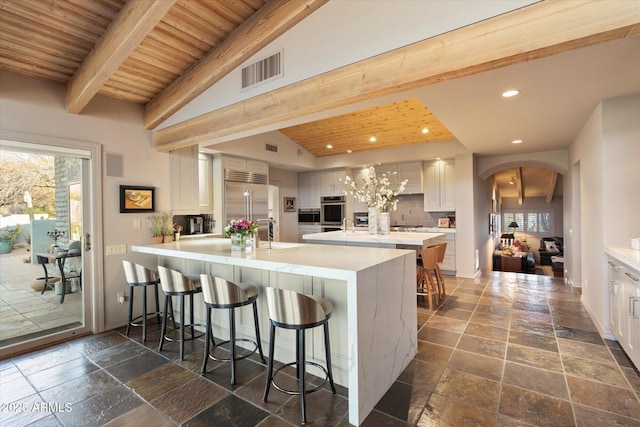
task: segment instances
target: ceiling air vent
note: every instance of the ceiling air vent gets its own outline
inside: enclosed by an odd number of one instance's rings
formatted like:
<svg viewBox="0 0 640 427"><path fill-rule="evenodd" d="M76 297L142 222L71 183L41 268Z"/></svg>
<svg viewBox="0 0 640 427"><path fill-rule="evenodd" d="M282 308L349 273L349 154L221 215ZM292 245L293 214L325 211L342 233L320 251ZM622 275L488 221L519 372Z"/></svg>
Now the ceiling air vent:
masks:
<svg viewBox="0 0 640 427"><path fill-rule="evenodd" d="M279 52L271 56L248 66L242 69L242 89L282 76L283 71L282 68L282 52Z"/></svg>
<svg viewBox="0 0 640 427"><path fill-rule="evenodd" d="M267 151L276 152L276 153L278 152L278 148L277 145L269 144L267 143L265 146Z"/></svg>

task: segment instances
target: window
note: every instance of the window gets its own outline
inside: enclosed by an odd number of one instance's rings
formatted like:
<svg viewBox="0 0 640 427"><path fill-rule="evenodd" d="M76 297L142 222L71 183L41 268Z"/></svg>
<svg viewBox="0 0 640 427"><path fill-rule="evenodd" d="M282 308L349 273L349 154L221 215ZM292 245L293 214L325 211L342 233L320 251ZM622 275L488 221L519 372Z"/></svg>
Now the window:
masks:
<svg viewBox="0 0 640 427"><path fill-rule="evenodd" d="M519 226L515 231L524 231L528 233L538 233L545 234L550 232L551 228L551 213L546 211L506 211L502 214L503 224L503 232L510 232L509 224L514 220Z"/></svg>

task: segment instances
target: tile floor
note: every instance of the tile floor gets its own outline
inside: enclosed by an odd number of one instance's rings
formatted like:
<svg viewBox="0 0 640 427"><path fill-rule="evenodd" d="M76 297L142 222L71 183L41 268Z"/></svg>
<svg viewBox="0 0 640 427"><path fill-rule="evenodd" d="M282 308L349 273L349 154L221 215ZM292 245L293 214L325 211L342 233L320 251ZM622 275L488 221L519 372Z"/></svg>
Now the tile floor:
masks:
<svg viewBox="0 0 640 427"><path fill-rule="evenodd" d="M640 376L615 342L602 340L579 301L580 293L554 277L494 272L475 281L449 277L447 283L449 296L437 311L431 312L419 302L418 323L418 354L365 421L364 426L531 426L640 426ZM238 385L230 386L228 366L210 362L209 373L199 376L204 342L197 340L186 345L185 361L179 362L177 344L168 345L162 353L157 352L159 330L156 326L146 343L141 343L139 327L127 338L122 329L79 339L0 362L0 397L3 425L78 426L184 425L189 426L299 426L299 399L272 390L268 404L261 403L266 368L254 358L240 361ZM308 396L308 426L347 426L347 391L340 386L337 397L325 389ZM294 381L293 377L285 377L284 386Z"/></svg>
<svg viewBox="0 0 640 427"><path fill-rule="evenodd" d="M45 275L41 266L22 262L26 258L30 258L30 252L15 249L9 254L0 255L0 346L8 345L22 337L32 338L37 336L46 335L48 331L59 330L68 326L77 326L82 320L83 309L82 304L82 294L78 292L66 294L64 303L60 305L60 295L55 295L54 291L49 289L42 294L33 290L29 285L34 279Z"/></svg>

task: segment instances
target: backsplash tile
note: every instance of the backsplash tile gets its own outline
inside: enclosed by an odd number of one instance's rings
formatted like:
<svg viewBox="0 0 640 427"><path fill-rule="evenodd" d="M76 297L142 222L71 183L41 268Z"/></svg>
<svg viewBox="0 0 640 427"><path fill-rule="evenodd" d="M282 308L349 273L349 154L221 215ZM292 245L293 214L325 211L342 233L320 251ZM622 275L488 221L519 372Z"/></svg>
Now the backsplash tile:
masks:
<svg viewBox="0 0 640 427"><path fill-rule="evenodd" d="M400 225L407 225L414 226L419 225L425 227L437 227L438 218L443 218L450 212L424 212L424 198L422 194L416 194L412 195L400 195L398 198L399 202L396 211L390 212L391 226Z"/></svg>

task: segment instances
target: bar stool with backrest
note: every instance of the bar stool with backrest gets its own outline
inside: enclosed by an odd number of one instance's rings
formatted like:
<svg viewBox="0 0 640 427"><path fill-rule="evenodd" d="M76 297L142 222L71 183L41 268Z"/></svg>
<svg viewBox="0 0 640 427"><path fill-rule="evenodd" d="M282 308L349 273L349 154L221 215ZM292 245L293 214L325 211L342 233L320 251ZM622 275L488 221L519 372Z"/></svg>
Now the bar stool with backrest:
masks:
<svg viewBox="0 0 640 427"><path fill-rule="evenodd" d="M203 333L196 335L195 330L195 326L205 326L200 324L196 325L194 321L194 295L202 291L199 278L194 276L190 277L186 276L179 272L162 266L158 266L158 271L163 292L165 294L161 336L160 338L159 351L162 351L164 340L172 342L177 340L172 338L167 335L166 326L168 309L173 307L172 297L176 296L180 297L180 313L179 332L180 352L180 360L184 360L184 344L185 340L193 340L202 336ZM185 325L185 298L188 295L190 299L190 323ZM185 327L189 327L190 337L185 339L184 333ZM175 328L175 317L174 320L174 330Z"/></svg>
<svg viewBox="0 0 640 427"><path fill-rule="evenodd" d="M440 299L444 299L446 293L444 277L441 271L439 264L443 262L445 256L447 243L445 242L434 245L429 246L434 246L439 248L439 253L438 258L436 264L435 273Z"/></svg>
<svg viewBox="0 0 640 427"><path fill-rule="evenodd" d="M201 273L200 278L206 309L206 332L204 358L201 373L206 373L207 362L209 358L218 361L231 363L231 384L236 385L235 362L250 356L258 350L263 364L265 363L259 329L257 307L257 300L259 292L257 287L249 284L236 284L219 277L214 277ZM243 338L236 338L235 315L235 308L252 304L255 330L255 340ZM211 313L212 309L229 309L229 340L216 345L212 330ZM215 347L229 343L230 358L224 359L215 357L210 350L210 343L213 343L215 352ZM255 344L253 351L239 357L236 354L236 341L243 341Z"/></svg>
<svg viewBox="0 0 640 427"><path fill-rule="evenodd" d="M266 404L271 385L283 393L300 396L301 412L301 423L306 425L306 395L318 390L329 380L333 394L336 395L336 389L334 384L331 363L328 322L332 311L332 306L330 302L317 296L301 294L288 290L266 287L265 292L271 326L270 333L269 356L265 389L263 400ZM296 330L296 361L281 366L274 373L273 369L276 327ZM324 340L325 346L326 368L319 364L306 361L305 350L305 330L321 325L324 327ZM285 389L276 383L274 377L281 369L296 364L299 387L297 391ZM315 365L325 373L325 378L322 383L309 390L306 389L305 376L305 364Z"/></svg>
<svg viewBox="0 0 640 427"><path fill-rule="evenodd" d="M147 331L147 316L150 314L155 314L159 325L161 323L159 306L158 289L159 280L155 272L141 265L129 261L123 260L123 266L127 283L130 288L129 303L128 322L125 335L129 335L131 326L137 327L142 326L143 343L146 341ZM142 316L133 317L134 291L136 287L141 287L143 300L142 305ZM153 286L155 293L155 313L148 313L147 308L147 287ZM141 323L136 323L140 319Z"/></svg>
<svg viewBox="0 0 640 427"><path fill-rule="evenodd" d="M432 246L430 247L426 247L421 250L421 255L423 267L423 277L417 289L417 295L426 296L428 301L429 309L433 310L435 299L435 306L439 305L439 294L438 287L435 280L431 275L431 271L435 272L440 251L439 246Z"/></svg>

